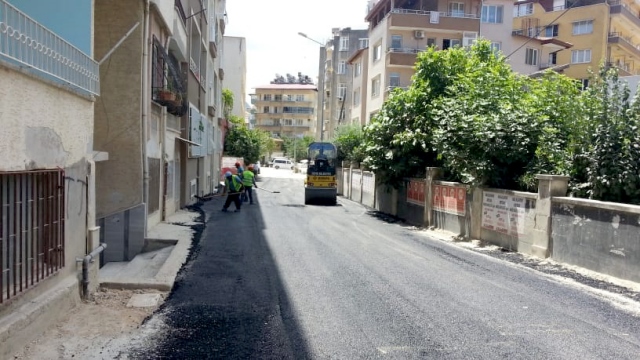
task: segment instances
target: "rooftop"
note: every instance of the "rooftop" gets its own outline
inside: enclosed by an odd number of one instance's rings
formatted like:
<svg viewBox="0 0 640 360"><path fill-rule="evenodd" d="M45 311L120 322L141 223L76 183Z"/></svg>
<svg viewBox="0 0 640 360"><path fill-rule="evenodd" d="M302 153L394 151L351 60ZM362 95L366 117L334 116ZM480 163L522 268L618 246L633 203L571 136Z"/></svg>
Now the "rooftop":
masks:
<svg viewBox="0 0 640 360"><path fill-rule="evenodd" d="M283 90L281 89L292 90L317 90L317 86L316 85L304 84L269 84L267 85L257 86L253 89L274 89L274 90L278 89Z"/></svg>

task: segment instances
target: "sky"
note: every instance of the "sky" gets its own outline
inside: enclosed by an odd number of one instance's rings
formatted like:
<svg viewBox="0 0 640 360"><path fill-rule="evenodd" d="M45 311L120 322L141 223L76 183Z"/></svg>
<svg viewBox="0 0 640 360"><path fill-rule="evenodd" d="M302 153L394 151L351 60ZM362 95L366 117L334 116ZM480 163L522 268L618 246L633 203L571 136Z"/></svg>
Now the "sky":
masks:
<svg viewBox="0 0 640 360"><path fill-rule="evenodd" d="M224 36L235 36L247 38L247 93L252 94L256 86L269 84L276 74L284 75L288 73L296 75L299 71L317 81L320 45L300 36L298 32L305 33L311 38L323 43L331 37L331 28L339 28L366 29L365 15L367 0L228 0L227 5L228 21Z"/></svg>

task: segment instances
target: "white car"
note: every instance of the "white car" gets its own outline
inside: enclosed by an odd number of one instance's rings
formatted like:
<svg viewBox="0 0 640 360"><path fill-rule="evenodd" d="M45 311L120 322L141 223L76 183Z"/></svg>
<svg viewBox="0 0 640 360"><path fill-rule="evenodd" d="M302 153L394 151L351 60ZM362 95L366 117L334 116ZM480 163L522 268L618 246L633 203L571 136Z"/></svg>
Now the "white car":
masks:
<svg viewBox="0 0 640 360"><path fill-rule="evenodd" d="M280 168L293 170L294 166L294 165L291 160L285 159L277 158L273 160L273 167L276 169L280 169Z"/></svg>

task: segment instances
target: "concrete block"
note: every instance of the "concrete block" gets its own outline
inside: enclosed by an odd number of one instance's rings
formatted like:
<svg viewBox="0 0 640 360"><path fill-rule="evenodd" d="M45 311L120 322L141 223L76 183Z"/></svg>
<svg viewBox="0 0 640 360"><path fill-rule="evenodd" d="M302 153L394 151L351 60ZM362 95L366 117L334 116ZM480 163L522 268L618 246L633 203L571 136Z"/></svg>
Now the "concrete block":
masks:
<svg viewBox="0 0 640 360"><path fill-rule="evenodd" d="M160 294L148 293L144 294L136 294L131 297L126 306L129 307L152 307L157 306L160 302L162 298Z"/></svg>

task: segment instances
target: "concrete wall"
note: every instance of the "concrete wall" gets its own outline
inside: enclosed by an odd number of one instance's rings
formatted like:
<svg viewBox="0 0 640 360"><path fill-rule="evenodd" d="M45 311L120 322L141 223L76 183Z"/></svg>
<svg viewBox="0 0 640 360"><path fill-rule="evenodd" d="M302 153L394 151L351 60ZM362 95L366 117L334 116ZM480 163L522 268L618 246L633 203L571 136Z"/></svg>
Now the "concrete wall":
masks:
<svg viewBox="0 0 640 360"><path fill-rule="evenodd" d="M561 262L575 265L598 272L633 281L640 282L640 206L604 202L582 199L557 197L552 199L552 238L553 244L551 255L554 259Z"/></svg>
<svg viewBox="0 0 640 360"><path fill-rule="evenodd" d="M65 171L66 210L65 233L65 265L57 274L41 282L0 307L0 358L11 358L14 352L40 335L42 331L56 321L80 300L79 269L74 258L85 256L87 245L87 209L93 207L93 203L87 204L86 195L91 182L87 181L89 161L93 155L93 99L76 94L45 80L21 72L18 68L0 62L0 155L0 171L30 170L62 167Z"/></svg>
<svg viewBox="0 0 640 360"><path fill-rule="evenodd" d="M109 160L97 164L97 217L100 218L139 205L143 200L141 97L142 89L142 77L143 11L142 2L134 2L127 0L97 0L95 8L95 48L96 58L102 58L135 23L139 21L142 23L100 67L101 87L101 95L97 100L95 110L95 127L94 140L96 150L109 152Z"/></svg>
<svg viewBox="0 0 640 360"><path fill-rule="evenodd" d="M222 56L225 70L224 87L232 91L234 95L234 102L232 114L241 118L245 118L245 105L247 96L246 81L247 72L246 55L246 39L241 37L235 37L225 36L223 41L225 50Z"/></svg>

